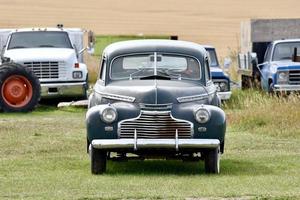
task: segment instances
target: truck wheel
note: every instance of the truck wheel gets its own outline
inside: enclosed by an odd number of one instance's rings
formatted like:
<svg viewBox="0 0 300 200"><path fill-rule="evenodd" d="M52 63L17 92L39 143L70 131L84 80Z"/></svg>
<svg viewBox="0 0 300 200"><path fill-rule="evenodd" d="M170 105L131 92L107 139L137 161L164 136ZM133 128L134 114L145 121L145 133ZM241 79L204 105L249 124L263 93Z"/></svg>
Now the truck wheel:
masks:
<svg viewBox="0 0 300 200"><path fill-rule="evenodd" d="M106 170L107 152L102 150L91 147L91 173L94 174L103 174Z"/></svg>
<svg viewBox="0 0 300 200"><path fill-rule="evenodd" d="M12 63L7 63L0 66L0 107L6 112L28 112L33 110L38 103L40 99L40 95L41 89L39 80L31 70L18 64Z"/></svg>
<svg viewBox="0 0 300 200"><path fill-rule="evenodd" d="M220 147L213 149L208 149L206 153L205 154L205 160L204 158L205 166L205 172L208 173L215 174L219 174L220 172Z"/></svg>

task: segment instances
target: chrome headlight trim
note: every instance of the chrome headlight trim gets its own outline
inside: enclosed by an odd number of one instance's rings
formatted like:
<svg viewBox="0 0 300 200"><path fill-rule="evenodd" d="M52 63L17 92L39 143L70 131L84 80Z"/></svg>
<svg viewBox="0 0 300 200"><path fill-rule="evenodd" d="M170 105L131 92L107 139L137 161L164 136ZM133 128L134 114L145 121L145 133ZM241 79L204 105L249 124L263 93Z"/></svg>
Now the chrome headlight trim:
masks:
<svg viewBox="0 0 300 200"><path fill-rule="evenodd" d="M122 95L112 94L109 93L95 92L101 95L103 97L109 99L123 101L133 103L135 101L135 97L126 96Z"/></svg>
<svg viewBox="0 0 300 200"><path fill-rule="evenodd" d="M116 108L112 107L113 106L109 106L100 111L100 114L99 112L102 121L109 124L114 122L115 121L116 121L118 114Z"/></svg>
<svg viewBox="0 0 300 200"><path fill-rule="evenodd" d="M211 114L207 108L206 110L206 108L202 106L194 112L194 116L196 121L199 123L204 124L202 123L207 123L210 119L211 118Z"/></svg>
<svg viewBox="0 0 300 200"><path fill-rule="evenodd" d="M279 71L277 74L277 79L278 83L288 83L289 79L289 72L287 71Z"/></svg>

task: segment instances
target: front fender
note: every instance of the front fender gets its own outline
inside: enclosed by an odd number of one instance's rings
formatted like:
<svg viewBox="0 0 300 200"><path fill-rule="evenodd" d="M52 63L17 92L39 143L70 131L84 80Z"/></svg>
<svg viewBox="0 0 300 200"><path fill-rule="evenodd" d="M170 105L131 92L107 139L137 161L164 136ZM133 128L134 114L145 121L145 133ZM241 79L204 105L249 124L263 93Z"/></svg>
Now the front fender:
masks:
<svg viewBox="0 0 300 200"><path fill-rule="evenodd" d="M137 107L133 104L121 102L118 102L118 103L98 105L90 108L87 113L86 115L86 119L87 137L90 142L95 139L117 139L118 137L118 122L123 120L126 119L133 118L138 116L140 112L139 108ZM118 115L116 121L112 123L108 124L102 121L101 118L101 111L108 106L110 106L114 107L117 111Z"/></svg>
<svg viewBox="0 0 300 200"><path fill-rule="evenodd" d="M218 107L216 106L208 105L190 104L186 104L184 105L180 105L178 106L173 108L172 115L177 118L182 119L188 120L194 124L194 131L193 138L210 139L219 139L221 143L224 142L225 135L226 129L226 116L224 111ZM195 118L194 114L200 107L204 107L205 108L210 112L211 116L210 120L207 123L201 124L196 121Z"/></svg>

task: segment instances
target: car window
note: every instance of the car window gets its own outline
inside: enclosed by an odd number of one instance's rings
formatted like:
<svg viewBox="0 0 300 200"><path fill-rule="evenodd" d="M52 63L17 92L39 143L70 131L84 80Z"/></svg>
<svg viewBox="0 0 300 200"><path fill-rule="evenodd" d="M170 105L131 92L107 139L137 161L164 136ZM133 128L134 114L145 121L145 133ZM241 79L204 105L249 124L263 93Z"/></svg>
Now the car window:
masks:
<svg viewBox="0 0 300 200"><path fill-rule="evenodd" d="M216 53L217 52L213 49L207 49L207 51L209 54L210 66L213 67L218 67L219 65Z"/></svg>
<svg viewBox="0 0 300 200"><path fill-rule="evenodd" d="M30 32L17 32L12 34L9 42L8 49L30 48L44 48L42 47L49 48L73 48L68 35L66 32L50 31L32 31Z"/></svg>
<svg viewBox="0 0 300 200"><path fill-rule="evenodd" d="M291 60L293 55L294 51L295 48L300 49L300 42L286 42L282 43L279 43L275 45L273 56L273 61L286 60Z"/></svg>
<svg viewBox="0 0 300 200"><path fill-rule="evenodd" d="M112 80L127 79L138 79L142 77L154 75L157 73L156 75L165 76L171 78L180 79L184 79L199 80L201 75L200 64L197 59L187 56L170 54L164 53L165 54L153 53L148 54L141 54L121 56L114 59L111 64L110 71L110 77Z"/></svg>

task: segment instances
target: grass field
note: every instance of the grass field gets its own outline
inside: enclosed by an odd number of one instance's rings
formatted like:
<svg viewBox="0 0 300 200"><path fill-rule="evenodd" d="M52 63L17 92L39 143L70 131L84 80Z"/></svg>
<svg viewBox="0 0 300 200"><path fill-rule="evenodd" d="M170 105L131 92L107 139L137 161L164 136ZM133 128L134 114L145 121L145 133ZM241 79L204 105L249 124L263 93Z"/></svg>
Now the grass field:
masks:
<svg viewBox="0 0 300 200"><path fill-rule="evenodd" d="M136 161L118 163L108 162L108 170L105 175L95 176L90 173L89 158L85 150L85 110L71 108L60 110L47 106L40 106L34 113L22 114L8 114L0 113L0 199L134 199L205 199L206 197L218 199L222 198L263 199L300 199L300 146L300 128L299 122L300 116L299 97L295 96L280 99L254 91L234 91L233 98L224 107L227 114L229 127L227 133L225 153L221 159L221 175L205 175L203 163L183 163L179 161L149 160L144 162Z"/></svg>
<svg viewBox="0 0 300 200"><path fill-rule="evenodd" d="M57 26L55 24L62 23L68 27L79 27L94 30L96 34L106 35L110 34L119 35L137 35L141 33L145 35L178 35L180 39L215 45L221 57L228 56L229 48L235 50L239 47L240 29L240 25L241 21L248 20L252 18L299 18L299 0L268 0L264 1L258 0L239 1L235 0L191 0L187 1L181 0L93 0L86 1L78 0L56 0L48 1L26 0L26 4L23 0L1 0L0 7L0 28Z"/></svg>

